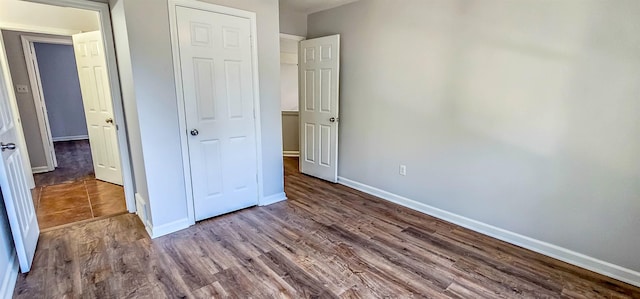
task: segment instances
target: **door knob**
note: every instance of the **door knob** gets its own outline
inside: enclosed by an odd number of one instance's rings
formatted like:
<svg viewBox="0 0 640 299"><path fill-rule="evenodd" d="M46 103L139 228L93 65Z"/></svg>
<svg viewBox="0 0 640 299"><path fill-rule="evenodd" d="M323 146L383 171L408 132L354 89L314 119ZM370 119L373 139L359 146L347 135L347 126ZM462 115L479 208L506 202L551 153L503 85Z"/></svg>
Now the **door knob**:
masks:
<svg viewBox="0 0 640 299"><path fill-rule="evenodd" d="M191 135L193 136L197 136L199 133L200 132L196 129L192 129L190 132Z"/></svg>
<svg viewBox="0 0 640 299"><path fill-rule="evenodd" d="M0 147L2 151L9 150L14 150L16 149L16 145L14 143L10 143L4 144L6 143L0 143Z"/></svg>
<svg viewBox="0 0 640 299"><path fill-rule="evenodd" d="M328 120L333 123L334 122L338 121L338 118L334 117L332 117Z"/></svg>
<svg viewBox="0 0 640 299"><path fill-rule="evenodd" d="M107 118L105 121L106 123L113 124L113 119L111 118Z"/></svg>

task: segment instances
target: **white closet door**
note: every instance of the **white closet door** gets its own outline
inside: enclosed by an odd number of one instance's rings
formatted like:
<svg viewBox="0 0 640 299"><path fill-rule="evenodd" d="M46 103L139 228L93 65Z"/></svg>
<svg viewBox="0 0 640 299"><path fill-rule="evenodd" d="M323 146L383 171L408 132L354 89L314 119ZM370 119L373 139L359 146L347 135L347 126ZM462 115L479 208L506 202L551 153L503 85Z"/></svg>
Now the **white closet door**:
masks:
<svg viewBox="0 0 640 299"><path fill-rule="evenodd" d="M180 60L185 108L188 142L195 215L196 221L258 204L257 161L251 44L251 23L249 19L180 6L176 10Z"/></svg>

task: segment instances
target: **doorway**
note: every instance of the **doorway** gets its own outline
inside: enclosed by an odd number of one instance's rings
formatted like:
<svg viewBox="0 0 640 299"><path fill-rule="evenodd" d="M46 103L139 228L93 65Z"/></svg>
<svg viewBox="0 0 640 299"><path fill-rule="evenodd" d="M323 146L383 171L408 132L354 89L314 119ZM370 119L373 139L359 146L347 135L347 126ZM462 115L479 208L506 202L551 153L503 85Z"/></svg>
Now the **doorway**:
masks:
<svg viewBox="0 0 640 299"><path fill-rule="evenodd" d="M283 157L299 157L299 172L335 183L338 181L339 84L340 64L340 35L334 35L310 39L284 34L280 34L281 61L281 95L283 150Z"/></svg>
<svg viewBox="0 0 640 299"><path fill-rule="evenodd" d="M286 34L280 34L280 59L281 103L282 123L283 157L299 157L299 106L298 55L299 42L305 39L305 37Z"/></svg>
<svg viewBox="0 0 640 299"><path fill-rule="evenodd" d="M103 36L110 35L110 25L106 32L101 31L105 24L104 14L109 12L103 5L82 1L73 1L79 8L63 7L20 1L19 6L27 6L31 9L45 9L51 13L73 10L79 16L74 24L85 28L48 28L29 24L30 20L14 20L10 28L4 27L0 36L6 50L9 73L18 104L17 110L31 166L25 173L28 178L33 172L32 195L40 229L49 229L72 223L115 215L134 210L131 174L126 166L129 162L119 91L118 85L109 83L114 77L113 44L103 45ZM18 47L22 52L23 59L13 53Z"/></svg>

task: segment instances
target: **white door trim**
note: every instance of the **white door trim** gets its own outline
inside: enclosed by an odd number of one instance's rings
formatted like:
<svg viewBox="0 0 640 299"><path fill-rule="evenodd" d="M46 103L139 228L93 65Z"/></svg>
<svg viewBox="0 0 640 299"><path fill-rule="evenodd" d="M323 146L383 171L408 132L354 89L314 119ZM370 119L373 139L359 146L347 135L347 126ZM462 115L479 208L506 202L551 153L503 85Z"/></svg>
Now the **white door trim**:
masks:
<svg viewBox="0 0 640 299"><path fill-rule="evenodd" d="M82 33L78 30L65 29L53 28L36 26L25 24L9 23L0 21L0 28L4 30L19 31L32 33L49 34L53 35L70 36L77 33Z"/></svg>
<svg viewBox="0 0 640 299"><path fill-rule="evenodd" d="M102 37L106 56L107 70L109 78L114 114L114 121L118 129L117 132L118 145L121 156L121 166L123 178L123 183L127 208L130 213L136 212L135 195L132 170L127 135L127 129L125 121L123 103L120 85L112 27L109 7L107 3L101 3L88 0L26 0L26 1L64 7L69 7L94 11L99 14L100 30ZM11 100L15 102L15 97Z"/></svg>
<svg viewBox="0 0 640 299"><path fill-rule="evenodd" d="M189 219L193 225L195 221L194 200L191 185L191 170L189 158L187 132L182 80L176 14L176 7L178 6L202 10L234 16L249 19L251 23L251 40L253 83L253 90L255 118L257 166L258 198L258 205L261 205L264 200L263 182L261 128L258 62L256 13L203 2L195 0L168 0L171 40L178 111L183 164L188 213Z"/></svg>
<svg viewBox="0 0 640 299"><path fill-rule="evenodd" d="M72 40L64 37L45 37L29 35L21 35L22 45L30 83L36 112L37 120L44 149L46 156L46 171L53 171L57 165L57 161L53 144L53 140L48 117L46 104L43 91L37 56L35 52L34 42L53 44L72 45ZM38 170L42 171L45 167L38 167Z"/></svg>

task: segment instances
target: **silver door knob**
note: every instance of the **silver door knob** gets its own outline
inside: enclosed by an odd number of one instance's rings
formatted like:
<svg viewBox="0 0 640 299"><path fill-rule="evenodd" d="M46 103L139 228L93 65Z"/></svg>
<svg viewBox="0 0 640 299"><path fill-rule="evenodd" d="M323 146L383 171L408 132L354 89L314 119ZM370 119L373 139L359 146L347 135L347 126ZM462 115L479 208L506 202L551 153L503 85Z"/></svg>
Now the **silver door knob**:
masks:
<svg viewBox="0 0 640 299"><path fill-rule="evenodd" d="M10 143L4 144L6 143L0 143L0 147L2 151L9 150L14 150L16 149L16 145L14 143Z"/></svg>
<svg viewBox="0 0 640 299"><path fill-rule="evenodd" d="M197 136L199 133L200 132L196 129L192 129L190 132L191 135L193 136Z"/></svg>
<svg viewBox="0 0 640 299"><path fill-rule="evenodd" d="M107 118L105 121L106 123L113 124L113 119L111 118Z"/></svg>
<svg viewBox="0 0 640 299"><path fill-rule="evenodd" d="M333 117L332 116L329 120L331 123L332 121L332 123L337 121L337 118Z"/></svg>

